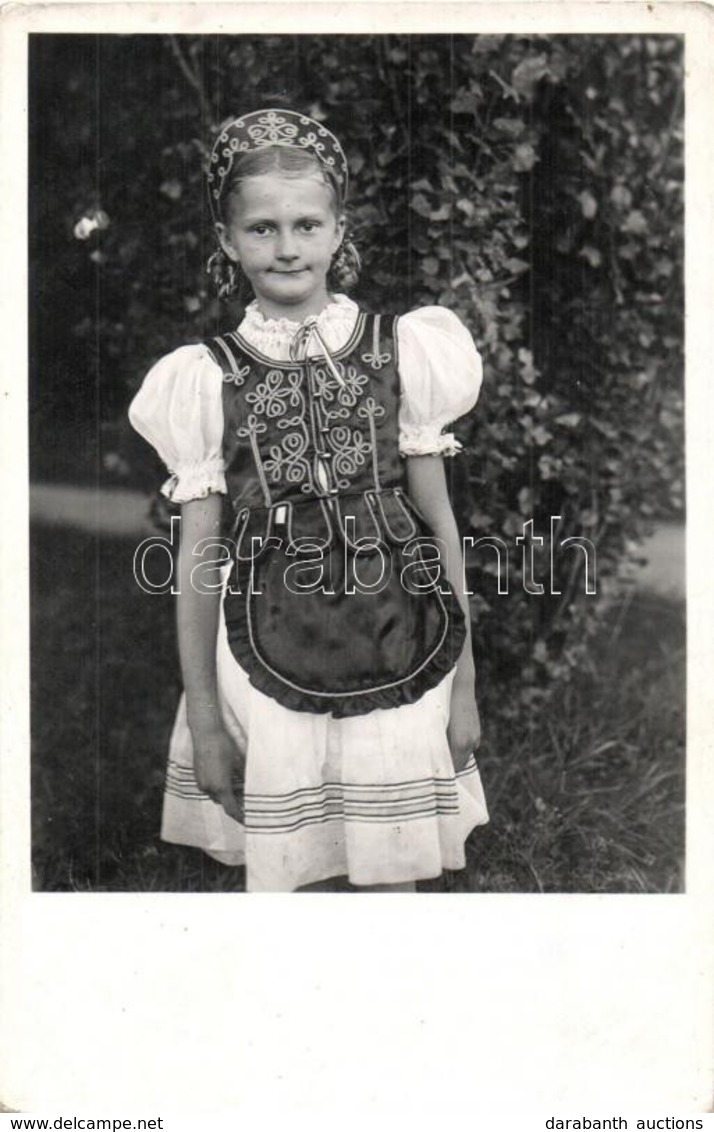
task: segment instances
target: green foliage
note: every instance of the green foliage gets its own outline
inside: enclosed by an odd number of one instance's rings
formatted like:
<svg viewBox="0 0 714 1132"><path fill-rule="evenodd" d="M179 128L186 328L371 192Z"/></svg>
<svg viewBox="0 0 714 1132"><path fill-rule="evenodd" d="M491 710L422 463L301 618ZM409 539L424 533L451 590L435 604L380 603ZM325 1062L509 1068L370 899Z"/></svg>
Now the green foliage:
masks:
<svg viewBox="0 0 714 1132"><path fill-rule="evenodd" d="M654 515L682 508L682 43L672 36L388 36L34 37L32 265L35 279L33 377L38 395L37 434L47 434L51 416L90 411L104 421L120 416L149 363L176 343L199 339L238 316L211 296L204 266L213 245L200 169L210 132L228 115L265 102L276 87L344 138L352 172L351 222L366 265L357 298L372 308L400 310L434 302L452 307L471 329L485 360L485 386L476 412L457 426L467 451L453 469L455 505L464 536L501 538L509 553L507 594L497 593L494 550L475 547L470 563L479 668L495 682L518 676L525 697L538 699L577 663L605 611L623 561ZM597 596L584 595L584 553L567 538L589 538L597 556ZM109 216L109 227L80 242L71 236L76 220L97 207ZM543 594L526 593L526 561L531 554ZM50 372L57 378L51 399L38 393ZM515 542L529 530L536 542Z"/></svg>

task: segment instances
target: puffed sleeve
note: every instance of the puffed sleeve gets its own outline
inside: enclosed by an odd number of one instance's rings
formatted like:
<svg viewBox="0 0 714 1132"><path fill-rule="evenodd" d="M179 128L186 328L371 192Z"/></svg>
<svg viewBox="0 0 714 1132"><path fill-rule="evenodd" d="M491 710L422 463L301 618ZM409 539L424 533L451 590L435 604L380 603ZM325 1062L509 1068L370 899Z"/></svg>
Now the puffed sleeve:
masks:
<svg viewBox="0 0 714 1132"><path fill-rule="evenodd" d="M401 456L432 455L452 456L461 450L461 445L452 433L442 432L445 426L468 412L476 404L482 380L481 359L468 330L454 313L445 308L433 306L419 309L403 316L397 321L397 339L401 388L399 419L399 448Z"/></svg>
<svg viewBox="0 0 714 1132"><path fill-rule="evenodd" d="M226 486L222 453L223 421L222 398L222 374L205 346L198 344L181 347L159 360L148 373L129 408L129 422L155 449L172 474L161 488L162 493L176 504L204 497L213 492L226 493Z"/></svg>

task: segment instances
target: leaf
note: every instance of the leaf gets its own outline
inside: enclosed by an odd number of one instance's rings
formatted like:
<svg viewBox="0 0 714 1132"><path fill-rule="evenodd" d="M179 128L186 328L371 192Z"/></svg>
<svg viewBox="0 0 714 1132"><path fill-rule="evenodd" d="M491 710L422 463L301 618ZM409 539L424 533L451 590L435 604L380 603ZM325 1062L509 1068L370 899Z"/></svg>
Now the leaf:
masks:
<svg viewBox="0 0 714 1132"><path fill-rule="evenodd" d="M472 527L476 529L488 529L492 527L494 522L493 517L480 509L478 506L471 513L469 517L469 522Z"/></svg>
<svg viewBox="0 0 714 1132"><path fill-rule="evenodd" d="M492 607L482 595L478 593L474 593L469 596L469 604L472 614L472 618L475 619L481 614L487 614L492 612Z"/></svg>
<svg viewBox="0 0 714 1132"><path fill-rule="evenodd" d="M471 48L471 54L475 56L482 55L496 55L506 36L502 34L482 34L473 37L473 42Z"/></svg>
<svg viewBox="0 0 714 1132"><path fill-rule="evenodd" d="M538 460L538 468L542 479L545 480L553 479L562 469L562 460L555 458L548 454L542 454Z"/></svg>
<svg viewBox="0 0 714 1132"><path fill-rule="evenodd" d="M532 438L538 446L543 446L549 442L552 438L552 434L542 425L538 425L532 430L531 434Z"/></svg>
<svg viewBox="0 0 714 1132"><path fill-rule="evenodd" d="M527 516L532 513L533 509L534 499L533 491L528 485L519 490L518 495L518 502L519 510L523 516Z"/></svg>
<svg viewBox="0 0 714 1132"><path fill-rule="evenodd" d="M511 85L516 92L530 102L535 96L535 88L540 81L550 73L546 54L540 54L522 60L513 71L511 77Z"/></svg>
<svg viewBox="0 0 714 1132"><path fill-rule="evenodd" d="M514 275L518 275L530 270L531 265L526 261L514 257L507 260L505 266L510 273Z"/></svg>
<svg viewBox="0 0 714 1132"><path fill-rule="evenodd" d="M443 134L453 148L463 152L464 148L460 137L453 131L449 129L445 129Z"/></svg>
<svg viewBox="0 0 714 1132"><path fill-rule="evenodd" d="M571 412L558 415L555 419L555 423L556 423L568 428L574 428L578 426L582 418L581 414L577 412Z"/></svg>
<svg viewBox="0 0 714 1132"><path fill-rule="evenodd" d="M586 244L578 253L580 257L585 259L593 269L602 265L602 255L599 249Z"/></svg>
<svg viewBox="0 0 714 1132"><path fill-rule="evenodd" d="M535 382L537 375L534 365L532 352L528 348L521 347L518 351L518 359L521 369L521 375L522 379L526 384L531 385Z"/></svg>
<svg viewBox="0 0 714 1132"><path fill-rule="evenodd" d="M537 390L533 388L529 388L525 393L523 398L524 406L528 408L537 408L538 414L542 417L547 411L549 407L548 397L542 394Z"/></svg>
<svg viewBox="0 0 714 1132"><path fill-rule="evenodd" d="M438 222L450 219L452 212L451 205L447 202L442 205L437 209L431 212L429 217L432 221L436 221Z"/></svg>
<svg viewBox="0 0 714 1132"><path fill-rule="evenodd" d="M525 128L525 124L522 119L510 118L501 118L494 119L493 124L494 128L507 135L515 139L521 135Z"/></svg>
<svg viewBox="0 0 714 1132"><path fill-rule="evenodd" d="M426 219L430 219L432 214L431 206L425 196L421 193L416 193L412 198L410 202L410 207L419 215Z"/></svg>
<svg viewBox="0 0 714 1132"><path fill-rule="evenodd" d="M633 210L628 215L621 227L621 231L638 235L644 234L648 229L648 222L643 213L639 210Z"/></svg>
<svg viewBox="0 0 714 1132"><path fill-rule="evenodd" d="M512 159L512 166L516 172L527 172L531 170L538 160L534 147L528 143L522 143L515 147Z"/></svg>
<svg viewBox="0 0 714 1132"><path fill-rule="evenodd" d="M632 195L629 189L624 185L618 183L612 189L610 195L610 199L612 203L616 208L624 210L630 208L632 201Z"/></svg>
<svg viewBox="0 0 714 1132"><path fill-rule="evenodd" d="M437 275L439 271L439 262L434 256L430 256L422 260L422 267L425 273L432 276Z"/></svg>
<svg viewBox="0 0 714 1132"><path fill-rule="evenodd" d="M501 527L503 533L511 537L523 534L523 525L522 516L513 511L508 511L503 521Z"/></svg>
<svg viewBox="0 0 714 1132"><path fill-rule="evenodd" d="M476 115L483 96L480 90L467 90L458 92L449 105L450 111L455 114L467 113Z"/></svg>
<svg viewBox="0 0 714 1132"><path fill-rule="evenodd" d="M158 190L169 199L175 202L181 198L183 190L181 183L175 179L171 179L163 182Z"/></svg>
<svg viewBox="0 0 714 1132"><path fill-rule="evenodd" d="M424 236L420 234L413 234L410 241L411 247L421 255L429 255L432 249L432 246L429 240Z"/></svg>
<svg viewBox="0 0 714 1132"><path fill-rule="evenodd" d="M589 220L595 217L598 208L597 201L591 192L584 190L577 196L580 203L582 212L584 217Z"/></svg>
<svg viewBox="0 0 714 1132"><path fill-rule="evenodd" d="M615 424L605 421L600 418L592 418L591 421L592 426L608 439L615 440L618 435L618 430L615 426Z"/></svg>

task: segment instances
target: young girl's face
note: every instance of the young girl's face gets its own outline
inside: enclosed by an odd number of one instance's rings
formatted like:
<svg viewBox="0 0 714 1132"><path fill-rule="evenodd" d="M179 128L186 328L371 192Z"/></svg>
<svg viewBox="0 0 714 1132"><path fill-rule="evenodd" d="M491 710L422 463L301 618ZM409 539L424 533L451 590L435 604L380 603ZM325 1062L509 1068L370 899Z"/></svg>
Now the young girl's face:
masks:
<svg viewBox="0 0 714 1132"><path fill-rule="evenodd" d="M344 218L336 216L333 192L319 175L286 176L277 170L247 178L230 198L227 223L217 225L218 235L226 254L240 266L251 283L263 315L275 318L284 317L299 320L321 311L327 301L327 275L332 258L341 243L344 231Z"/></svg>

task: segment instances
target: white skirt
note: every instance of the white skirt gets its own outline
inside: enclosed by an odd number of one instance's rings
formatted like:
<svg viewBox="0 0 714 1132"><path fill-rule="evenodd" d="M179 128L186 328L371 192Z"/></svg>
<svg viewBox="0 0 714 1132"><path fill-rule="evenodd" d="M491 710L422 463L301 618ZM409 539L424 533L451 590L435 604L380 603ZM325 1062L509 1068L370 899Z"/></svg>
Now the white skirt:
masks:
<svg viewBox="0 0 714 1132"><path fill-rule="evenodd" d="M244 797L245 823L238 823L198 788L193 771L193 749L182 695L171 736L161 835L168 842L198 847L227 865L245 865L247 891L284 892L331 877L346 876L353 885L393 884L438 877L444 869L457 870L465 866L464 842L472 828L489 820L476 760L472 756L463 771L455 773L447 739L450 698L455 669L416 702L343 719L289 710L254 687L228 647L224 622L220 622L217 647L217 674L220 704L226 728L246 757Z"/></svg>

